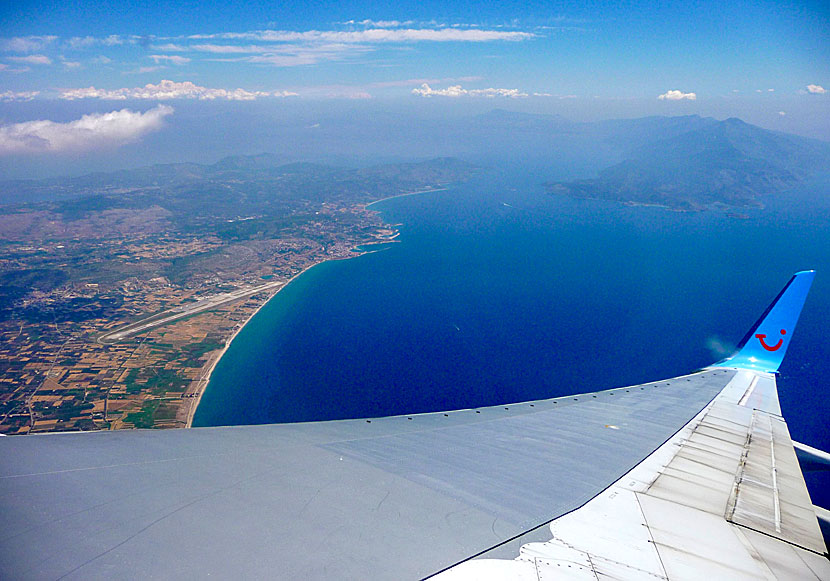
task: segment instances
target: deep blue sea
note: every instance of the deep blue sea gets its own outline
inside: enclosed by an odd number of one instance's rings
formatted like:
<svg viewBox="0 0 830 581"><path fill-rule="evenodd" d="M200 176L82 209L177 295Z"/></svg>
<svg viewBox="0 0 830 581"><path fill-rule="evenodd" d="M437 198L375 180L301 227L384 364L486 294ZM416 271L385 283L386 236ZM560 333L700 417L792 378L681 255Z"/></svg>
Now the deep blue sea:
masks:
<svg viewBox="0 0 830 581"><path fill-rule="evenodd" d="M468 183L445 191L391 199L372 206L389 222L401 224L399 240L351 260L322 263L306 272L277 294L239 334L215 370L194 419L197 426L302 421L388 415L473 407L566 395L681 375L724 358L796 271L815 268L818 272L778 380L781 402L793 439L830 450L830 335L830 180L823 180L779 199L768 200L766 209L746 212L749 219L730 217L721 212L678 213L660 209L551 196L542 191L546 175L517 168L487 170ZM830 473L807 475L814 501L830 506Z"/></svg>

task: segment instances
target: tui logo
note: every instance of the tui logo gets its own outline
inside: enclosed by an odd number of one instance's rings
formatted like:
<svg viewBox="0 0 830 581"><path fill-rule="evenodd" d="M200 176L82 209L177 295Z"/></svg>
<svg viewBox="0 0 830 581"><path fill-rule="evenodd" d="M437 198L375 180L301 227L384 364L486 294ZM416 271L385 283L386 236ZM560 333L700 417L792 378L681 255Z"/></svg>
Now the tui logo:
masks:
<svg viewBox="0 0 830 581"><path fill-rule="evenodd" d="M765 350L773 352L778 350L782 346L783 342L783 338L779 338L779 340L775 344L771 346L767 344L765 340L768 336L765 334L756 334L755 336L759 341L761 345ZM786 330L781 328L780 333L782 336L786 334Z"/></svg>

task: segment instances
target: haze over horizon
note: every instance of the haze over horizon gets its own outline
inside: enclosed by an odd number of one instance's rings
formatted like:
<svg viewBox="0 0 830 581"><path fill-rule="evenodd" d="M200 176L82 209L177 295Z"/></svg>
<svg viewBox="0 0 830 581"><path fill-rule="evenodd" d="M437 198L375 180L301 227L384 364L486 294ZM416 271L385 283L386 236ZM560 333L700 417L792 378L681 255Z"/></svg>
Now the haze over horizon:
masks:
<svg viewBox="0 0 830 581"><path fill-rule="evenodd" d="M739 118L763 128L826 140L830 138L829 11L821 2L799 2L783 5L753 2L688 6L623 6L609 2L558 4L552 7L522 4L408 3L382 8L359 2L335 6L247 4L230 12L188 3L155 8L111 2L83 2L66 5L26 2L3 6L0 39L0 172L6 178L29 178L179 161L212 162L230 153L278 152L289 149L278 133L287 120L303 119L310 134L321 125L345 124L364 117L377 131L352 137L383 142L384 136L384 118L414 125L430 119L455 119L496 109L557 115L576 122L615 118L691 115ZM411 152L401 149L399 155L423 156L415 143Z"/></svg>

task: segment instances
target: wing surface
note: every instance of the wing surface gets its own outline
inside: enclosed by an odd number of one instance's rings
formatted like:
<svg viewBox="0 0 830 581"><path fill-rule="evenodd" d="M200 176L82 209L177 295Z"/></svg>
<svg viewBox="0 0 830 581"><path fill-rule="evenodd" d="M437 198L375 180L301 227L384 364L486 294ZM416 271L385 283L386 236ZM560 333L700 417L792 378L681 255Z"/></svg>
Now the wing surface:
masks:
<svg viewBox="0 0 830 581"><path fill-rule="evenodd" d="M718 572L738 545L745 549L735 570L751 577L750 560L774 572L778 566L803 566L820 578L825 572L815 561L824 550L777 399L774 376L766 372L725 364L679 378L581 395L477 409L366 420L161 431L148 430L40 435L0 438L0 579L184 578L417 578L437 574L483 577L476 570L518 578L548 566L598 578L597 562L620 578L682 578L703 562ZM769 563L755 558L781 546L789 547ZM621 558L627 545L643 560L631 563ZM519 559L499 560L508 551L523 546ZM703 561L689 560L689 546Z"/></svg>
<svg viewBox="0 0 830 581"><path fill-rule="evenodd" d="M55 434L0 438L0 578L73 579L140 577L272 577L275 571L286 578L333 576L340 578L416 578L435 573L545 523L585 503L642 460L706 405L737 372L723 368L650 384L562 398L472 410L379 419L279 425L156 431L150 430Z"/></svg>

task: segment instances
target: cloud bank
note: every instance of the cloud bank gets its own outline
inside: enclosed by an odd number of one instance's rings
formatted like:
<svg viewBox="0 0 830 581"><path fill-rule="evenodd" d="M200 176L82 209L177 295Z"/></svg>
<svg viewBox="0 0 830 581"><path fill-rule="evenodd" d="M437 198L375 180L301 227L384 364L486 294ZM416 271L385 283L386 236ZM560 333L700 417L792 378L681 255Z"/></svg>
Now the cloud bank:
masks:
<svg viewBox="0 0 830 581"><path fill-rule="evenodd" d="M807 84L807 91L812 94L824 94L828 91L822 87L823 86L813 84L809 84L808 86Z"/></svg>
<svg viewBox="0 0 830 581"><path fill-rule="evenodd" d="M15 56L6 57L8 60L19 63L39 65L48 65L52 63L52 60L48 57L44 55L36 54L38 55L30 55L17 57Z"/></svg>
<svg viewBox="0 0 830 581"><path fill-rule="evenodd" d="M176 55L150 55L149 58L153 59L157 64L167 62L176 65L183 65L188 63L192 60L189 58Z"/></svg>
<svg viewBox="0 0 830 581"><path fill-rule="evenodd" d="M125 35L60 37L54 36L36 36L0 38L0 52L17 53L6 58L14 62L35 65L48 65L57 62L62 50L72 53L73 63L79 52L118 47L118 54L134 54L139 50L160 65L187 65L196 60L232 63L250 63L283 67L301 66L360 57L365 54L383 50L385 46L445 43L468 43L519 42L540 37L534 32L507 29L499 26L486 28L475 25L440 24L436 22L422 22L390 20L378 21L365 20L341 23L333 29L312 29L300 30L262 29L170 36L153 36ZM235 55L236 58L202 58L206 53L216 55ZM120 61L117 65L134 67L135 60ZM147 67L137 70L124 70L120 72L147 72Z"/></svg>
<svg viewBox="0 0 830 581"><path fill-rule="evenodd" d="M527 40L537 36L533 33L514 31L475 29L438 28L401 29L393 28L371 28L371 29L352 31L321 31L317 30L301 31L265 30L236 33L232 32L213 34L204 34L190 35L189 39L198 40L222 39L273 42L303 42L318 43L323 42L346 43L403 43L428 41L433 42L472 42L517 41Z"/></svg>
<svg viewBox="0 0 830 581"><path fill-rule="evenodd" d="M135 141L144 135L162 128L165 117L173 113L173 108L166 105L159 105L143 113L125 109L110 112L85 115L79 119L64 123L60 123L47 120L38 120L8 125L0 126L0 155L27 153L58 152L76 152L107 146L118 146Z"/></svg>
<svg viewBox="0 0 830 581"><path fill-rule="evenodd" d="M5 51L24 53L39 51L56 41L58 36L36 36L16 37L0 39L0 50Z"/></svg>
<svg viewBox="0 0 830 581"><path fill-rule="evenodd" d="M0 92L0 102L25 101L30 101L41 93L38 91L31 91L17 92L9 90Z"/></svg>
<svg viewBox="0 0 830 581"><path fill-rule="evenodd" d="M696 100L697 96L695 92L684 93L678 90L670 90L665 93L658 96L658 99L663 100Z"/></svg>
<svg viewBox="0 0 830 581"><path fill-rule="evenodd" d="M71 89L65 90L60 93L60 98L67 100L88 99L119 100L136 99L167 100L180 99L249 101L262 97L277 97L294 96L294 93L283 91L268 92L256 91L251 92L240 88L230 90L226 89L202 87L189 81L179 82L168 80L163 80L156 84L148 84L143 87L133 88L121 88L112 90L104 89L98 89L93 86L87 88Z"/></svg>
<svg viewBox="0 0 830 581"><path fill-rule="evenodd" d="M435 96L444 97L479 96L491 98L497 97L520 98L528 97L527 93L522 92L518 89L493 88L481 89L465 89L460 85L454 85L444 89L433 89L428 83L424 83L418 88L411 89L413 94L425 97L431 97Z"/></svg>

